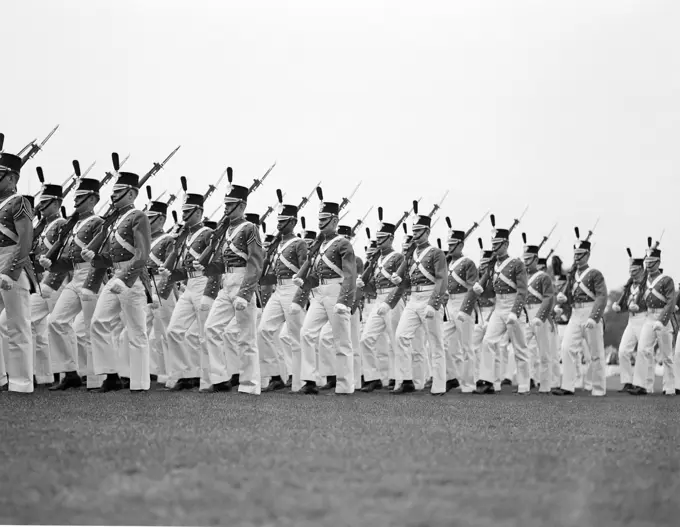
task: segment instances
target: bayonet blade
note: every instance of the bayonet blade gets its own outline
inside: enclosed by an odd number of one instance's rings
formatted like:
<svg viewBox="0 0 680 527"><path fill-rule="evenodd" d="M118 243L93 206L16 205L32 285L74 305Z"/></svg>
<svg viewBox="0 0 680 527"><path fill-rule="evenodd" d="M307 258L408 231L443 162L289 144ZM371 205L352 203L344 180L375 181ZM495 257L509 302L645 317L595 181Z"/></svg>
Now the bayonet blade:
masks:
<svg viewBox="0 0 680 527"><path fill-rule="evenodd" d="M96 164L96 159L86 170L85 172L81 174L81 178L86 177Z"/></svg>

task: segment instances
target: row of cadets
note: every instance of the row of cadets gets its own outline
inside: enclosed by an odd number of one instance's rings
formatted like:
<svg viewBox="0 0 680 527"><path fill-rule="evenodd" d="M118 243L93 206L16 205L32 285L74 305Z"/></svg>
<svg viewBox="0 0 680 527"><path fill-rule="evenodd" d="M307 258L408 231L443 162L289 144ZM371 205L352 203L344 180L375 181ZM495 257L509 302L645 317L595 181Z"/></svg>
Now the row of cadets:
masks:
<svg viewBox="0 0 680 527"><path fill-rule="evenodd" d="M577 365L582 353L585 359L587 370L586 377L592 378L592 396L604 396L606 392L606 383L603 318L607 300L607 289L604 277L600 271L589 266L589 261L591 254L591 243L587 240L580 240L577 227L576 232L577 241L574 246L573 276L571 314L561 343L562 373L561 387L552 391L553 395L574 395L577 375ZM567 297L564 292L559 291L556 298L558 305L555 309L560 313L562 305L567 305Z"/></svg>
<svg viewBox="0 0 680 527"><path fill-rule="evenodd" d="M113 276L104 286L97 300L91 323L91 330L93 365L95 375L107 375L98 392L105 392L118 389L122 386L118 372L129 373L130 391L145 391L150 388L149 347L146 325L147 294L150 288L147 267L151 243L151 231L148 217L144 212L135 208L134 204L139 192L139 175L128 172L119 172L112 191L111 202L117 213L117 220L98 254L89 248L83 249L82 257L92 263L91 275L102 277L109 268L113 268ZM120 343L120 364L114 343L114 332L117 325L126 329L126 340Z"/></svg>
<svg viewBox="0 0 680 527"><path fill-rule="evenodd" d="M51 297L56 291L62 290L48 318L48 339L54 374L62 374L58 383L49 388L53 391L61 391L82 386L81 372L87 377L87 387L90 391L101 387L102 378L95 376L94 372L91 339L91 321L96 305L100 284L96 282L91 274L92 264L83 258L82 252L96 235L102 226L104 220L93 212L100 199L100 181L89 178L81 178L75 191L74 214L78 214L78 219L60 254L56 256L54 261L48 259L43 254L39 259L39 264L49 271L42 279L41 290L43 295Z"/></svg>
<svg viewBox="0 0 680 527"><path fill-rule="evenodd" d="M162 292L161 297L176 282L187 281L184 290L178 298L167 327L167 338L168 354L166 358L166 369L168 377L167 388L173 391L195 388L200 377L200 366L204 348L204 324L213 301L211 297L204 294L209 281L207 276L194 269L193 263L209 245L213 230L203 224L204 203L202 194L187 193L182 208L182 220L185 228L189 229L186 247L178 257L179 264L172 271L163 265L158 268L160 279L159 288ZM188 338L190 328L196 323L199 336L198 342Z"/></svg>
<svg viewBox="0 0 680 527"><path fill-rule="evenodd" d="M424 215L417 215L412 226L413 235L412 242L416 247L404 280L395 273L391 280L401 286L387 298L386 303L393 309L400 300L401 296L408 287L410 291L410 297L405 307L396 330L396 371L395 388L392 393L399 394L415 392L416 386L413 379L425 376L414 370L414 363L423 364L424 347L411 346L418 330L422 327L425 331L425 337L430 347L432 376L433 380L431 393L436 395L446 393L446 361L442 325L442 315L439 311L445 300L448 275L446 257L443 251L429 243L429 237L431 226L431 217ZM418 207L414 202L414 212ZM414 358L414 354L421 355Z"/></svg>
<svg viewBox="0 0 680 527"><path fill-rule="evenodd" d="M37 290L30 255L33 238L33 213L30 201L25 197L17 193L17 184L19 180L22 163L21 157L3 152L0 156L0 309L4 308L7 312L7 325L8 343L2 354L6 354L6 361L0 357L0 369L4 371L6 362L8 378L3 375L0 381L0 389L31 394L34 389L33 377L34 371L30 316L30 295Z"/></svg>
<svg viewBox="0 0 680 527"><path fill-rule="evenodd" d="M474 357L473 344L474 320L471 315L461 310L467 295L478 279L477 267L469 257L463 255L465 240L465 231L452 229L450 220L447 216L446 220L449 227L447 243L448 247L448 300L446 306L447 320L443 323L447 363L447 374L446 391L460 387L462 393L471 393L475 390L474 371Z"/></svg>
<svg viewBox="0 0 680 527"><path fill-rule="evenodd" d="M552 278L543 270L539 269L539 246L526 244L526 236L523 232L524 245L524 264L528 276L526 306L527 323L525 327L525 336L531 362L532 380L535 379L539 385L539 393L548 394L555 385L553 378L556 349L554 343L554 334L556 330L551 320L555 299L555 293Z"/></svg>
<svg viewBox="0 0 680 527"><path fill-rule="evenodd" d="M208 276L221 276L221 287L207 317L205 324L205 336L206 352L202 354L201 367L202 372L201 383L203 392L218 391L231 388L233 375L238 374L238 392L256 395L261 394L260 363L256 334L257 319L255 294L262 271L264 253L258 226L246 220L244 216L250 189L239 185L231 185L225 197L225 216L229 222L223 243L207 266L203 266L197 261L192 262L194 269ZM239 364L228 365L223 345L223 335L234 317L238 326L238 335L235 343L238 351Z"/></svg>
<svg viewBox="0 0 680 527"><path fill-rule="evenodd" d="M394 237L396 228L394 224L382 221L382 208L378 209L380 226L376 233L375 247L367 258L378 258L368 284L360 283L366 292L366 302L364 309L364 325L360 343L365 384L361 391L370 392L383 387L382 379L389 380L394 387L395 369L396 330L404 308L404 302L397 302L392 310L386 300L395 292L396 288L392 281L392 276L404 261L404 256L393 248ZM371 294L375 294L375 300L369 298Z"/></svg>
<svg viewBox="0 0 680 527"><path fill-rule="evenodd" d="M330 321L335 347L335 354L336 394L352 394L355 388L350 313L354 300L356 285L356 259L350 240L336 233L339 221L339 204L322 200L319 212L319 252L312 265L311 271L307 277L295 276L294 281L299 289L293 302L301 308L305 303L310 291L309 305L301 330L301 356L300 377L304 384L299 391L305 394L318 394L317 384L320 379L317 363L316 343L324 325Z"/></svg>

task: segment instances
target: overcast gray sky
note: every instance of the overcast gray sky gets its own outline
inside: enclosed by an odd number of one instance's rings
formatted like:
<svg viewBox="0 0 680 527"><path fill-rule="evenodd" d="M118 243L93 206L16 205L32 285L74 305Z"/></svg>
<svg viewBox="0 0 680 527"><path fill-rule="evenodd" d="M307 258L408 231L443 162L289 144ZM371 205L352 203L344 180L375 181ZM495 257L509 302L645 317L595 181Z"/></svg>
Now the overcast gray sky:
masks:
<svg viewBox="0 0 680 527"><path fill-rule="evenodd" d="M626 245L642 256L648 234L657 237L665 226L663 266L673 276L680 268L680 223L677 218L680 111L680 6L674 1L632 0L379 2L371 0L332 2L304 1L23 1L3 2L1 41L3 52L0 129L6 136L5 149L14 152L58 123L62 127L38 156L26 165L20 190L37 192L36 166L43 166L49 180L60 182L70 174L70 161L76 157L84 167L97 159L96 177L110 167L110 152L131 153L126 169L142 174L179 144L183 147L152 184L156 193L178 187L181 174L187 176L192 191L204 192L228 164L234 168L235 182L249 184L277 159L278 163L265 185L253 196L249 210L260 213L275 200L275 188L283 188L289 202L297 202L321 179L327 199L339 201L358 181L363 180L346 220L352 223L372 205L383 205L387 221L395 221L413 198L422 196L422 210L429 209L447 189L451 190L433 237L445 237L445 214L462 230L490 208L504 227L529 204L529 210L513 237L511 253L520 255L522 230L535 242L556 222L560 223L548 249L561 237L558 252L570 263L574 224L586 231L600 216L591 263L604 271L610 287L619 286L627 276ZM477 234L490 246L488 219L468 244L467 254L478 259ZM303 213L315 223L317 199ZM210 212L221 202L222 191L206 206ZM374 230L378 219L374 208L369 225Z"/></svg>

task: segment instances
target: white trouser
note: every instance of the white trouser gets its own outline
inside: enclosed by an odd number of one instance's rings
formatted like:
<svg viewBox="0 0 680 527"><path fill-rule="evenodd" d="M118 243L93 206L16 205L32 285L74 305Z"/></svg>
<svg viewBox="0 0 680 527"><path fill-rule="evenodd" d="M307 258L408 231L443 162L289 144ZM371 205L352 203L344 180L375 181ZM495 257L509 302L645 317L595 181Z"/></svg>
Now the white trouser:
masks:
<svg viewBox="0 0 680 527"><path fill-rule="evenodd" d="M354 389L353 364L353 355L351 339L351 331L350 312L335 313L333 308L336 304L342 287L342 283L331 283L318 286L312 290L309 307L301 329L301 381L307 381L320 382L319 368L317 368L316 345L318 341L323 327L326 323L330 323L335 354L333 373L336 377L336 393L353 393Z"/></svg>
<svg viewBox="0 0 680 527"><path fill-rule="evenodd" d="M319 336L318 345L317 362L319 373L321 377L335 376L335 364L334 356L336 352L333 342L333 332L331 322L327 321L322 328Z"/></svg>
<svg viewBox="0 0 680 527"><path fill-rule="evenodd" d="M52 311L48 317L48 336L53 372L58 373L75 371L88 376L88 387L90 387L90 375L94 375L92 363L92 354L90 330L92 317L97 301L97 296L82 297L83 286L91 268L85 267L73 271L73 276L70 282L65 286ZM76 332L75 318L82 313L81 331Z"/></svg>
<svg viewBox="0 0 680 527"><path fill-rule="evenodd" d="M640 341L640 336L646 317L646 312L640 312L638 313L629 313L628 321L620 342L618 358L619 358L620 382L623 384L633 384L633 373L632 358Z"/></svg>
<svg viewBox="0 0 680 527"><path fill-rule="evenodd" d="M158 307L154 309L148 305L147 308L147 330L149 335L150 353L150 372L162 378L161 382L167 379L166 358L168 354L168 349L166 333L169 325L176 302L175 296L171 294L167 299L160 299L161 303Z"/></svg>
<svg viewBox="0 0 680 527"><path fill-rule="evenodd" d="M148 390L150 386L149 357L149 346L146 328L146 295L143 283L138 278L133 285L119 294L111 292L111 285L115 281L109 281L104 287L99 297L92 317L91 332L94 373L98 375L120 373L119 360L114 343L114 330L116 325L122 322L127 334L126 342L119 346L123 361L129 370L130 390Z"/></svg>
<svg viewBox="0 0 680 527"><path fill-rule="evenodd" d="M388 299L390 291L379 293L376 299L365 305L363 314L365 322L360 342L363 364L363 371L366 382L380 379L384 381L394 378L394 351L396 347L396 329L404 309L405 302L399 301L395 307L382 316L377 313L377 308Z"/></svg>
<svg viewBox="0 0 680 527"><path fill-rule="evenodd" d="M240 375L243 371L241 358L240 358L238 349L239 327L236 317L234 317L225 329L223 336L223 346L228 374L232 376L236 374Z"/></svg>
<svg viewBox="0 0 680 527"><path fill-rule="evenodd" d="M413 379L415 387L419 390L424 388L426 381L432 378L433 374L432 357L432 351L429 342L427 331L423 323L416 329L414 337L411 342L412 356ZM399 377L396 372L397 366L397 357L396 359L397 350L395 350L395 379ZM396 329L395 331L395 342L396 340Z"/></svg>
<svg viewBox="0 0 680 527"><path fill-rule="evenodd" d="M518 317L516 322L508 325L508 317L511 312L516 300L516 293L506 295L497 295L495 307L488 324L481 348L480 373L480 379L487 382L495 383L496 379L495 366L497 358L503 353L501 345L506 333L512 345L517 365L517 380L519 393L527 393L530 389L530 382L529 369L530 365L529 354L524 335L524 324L523 317Z"/></svg>
<svg viewBox="0 0 680 527"><path fill-rule="evenodd" d="M416 387L424 380L424 374L417 371L417 363L423 364L424 347L417 348L411 344L418 329L423 327L430 347L432 379L433 379L431 393L444 393L446 389L446 358L444 352L444 346L442 326L443 315L441 310L435 313L434 317L429 319L425 318L425 312L432 295L432 291L412 292L410 298L405 307L396 330L396 341L397 345L396 360L396 387L406 380L418 380Z"/></svg>
<svg viewBox="0 0 680 527"><path fill-rule="evenodd" d="M525 327L525 336L531 359L532 359L532 370L531 377L540 384L539 392L544 393L549 393L554 384L552 377L554 360L553 356L554 348L552 343L553 337L553 329L549 320L538 326L531 324L536 317L540 308L540 304L526 305L529 322Z"/></svg>
<svg viewBox="0 0 680 527"><path fill-rule="evenodd" d="M211 308L205 323L205 349L201 356L201 369L209 375L203 373L202 380L214 384L229 381L232 375L240 371L229 371L224 346L224 334L230 323L235 319L238 330L236 349L243 371L240 375L238 392L256 395L261 394L260 361L256 338L256 299L254 294L243 311L237 311L233 305L239 291L245 275L245 268L239 268L224 274L222 280L222 288Z"/></svg>
<svg viewBox="0 0 680 527"><path fill-rule="evenodd" d="M290 347L290 352L294 360L300 363L300 331L302 326L303 316L302 311L294 315L290 315L290 308L295 294L297 290L297 286L291 282L278 285L263 310L261 320L258 327L258 332L261 344L260 349L261 373L264 378L279 375L287 379L286 354L285 348ZM279 337L284 323L288 330L288 343L281 346L282 341ZM302 382L294 377L294 382L298 390Z"/></svg>
<svg viewBox="0 0 680 527"><path fill-rule="evenodd" d="M355 389L361 389L362 371L362 358L360 345L361 331L361 313L359 309L356 309L354 313L350 315L350 334L353 353L353 377L355 385Z"/></svg>
<svg viewBox="0 0 680 527"><path fill-rule="evenodd" d="M293 371L295 370L299 373L299 362L301 359L301 355L299 351L299 329L297 333L297 340L298 352L293 357L293 348L295 344L294 338L291 334L288 328L288 324L284 322L279 337L284 353L284 359L287 377L293 376ZM293 364L295 360L298 362L298 366L294 368ZM303 314L301 311L300 316L302 322L303 319ZM302 385L298 378L298 388Z"/></svg>
<svg viewBox="0 0 680 527"><path fill-rule="evenodd" d="M204 290L207 283L207 277L202 276L188 279L186 288L177 301L167 328L167 336L168 354L166 358L166 368L168 376L168 387L179 379L196 378L200 376L199 372L201 349L204 345L201 337L205 320L208 311L201 311L200 306ZM194 331L189 331L195 323L197 324ZM200 339L196 342L196 332ZM194 338L190 339L191 334Z"/></svg>
<svg viewBox="0 0 680 527"><path fill-rule="evenodd" d="M560 354L562 338L561 332L562 333L564 329L564 325L562 325L555 323L555 330L552 336L551 342L553 362L552 365L552 388L559 388L561 385L562 370L561 359L561 352Z"/></svg>
<svg viewBox="0 0 680 527"><path fill-rule="evenodd" d="M672 330L670 322L658 330L654 330L654 325L658 320L663 311L662 309L648 310L640 335L633 379L633 384L643 388L652 394L654 377L650 372L650 368L654 369L654 347L657 342L663 363L663 390L666 395L675 395L675 375L673 361L672 338Z"/></svg>
<svg viewBox="0 0 680 527"><path fill-rule="evenodd" d="M580 356L582 352L586 359L586 367L590 364L589 372L584 376L592 378L592 396L604 396L606 392L605 356L603 336L603 324L601 319L592 329L586 329L585 324L591 315L593 303L589 302L574 307L562 341L561 353L563 364L562 389L573 392L576 386L577 370L577 363L581 363Z"/></svg>
<svg viewBox="0 0 680 527"><path fill-rule="evenodd" d="M446 353L447 373L447 379L457 379L460 383L462 393L468 393L474 391L474 364L473 341L474 319L469 315L465 315L465 321L458 320L458 314L466 296L465 292L460 294L451 295L447 303L446 310L448 320L443 323L443 333Z"/></svg>
<svg viewBox="0 0 680 527"><path fill-rule="evenodd" d="M0 347L0 369L5 370L9 378L9 391L27 393L31 393L35 390L33 385L34 363L30 316L30 284L27 275L23 271L11 290L0 290L0 308L6 315L6 336L3 335ZM6 267L13 256L16 246L0 247L0 268ZM5 385L4 374L1 385Z"/></svg>
<svg viewBox="0 0 680 527"><path fill-rule="evenodd" d="M674 368L675 388L680 390L680 335L676 340L674 355Z"/></svg>

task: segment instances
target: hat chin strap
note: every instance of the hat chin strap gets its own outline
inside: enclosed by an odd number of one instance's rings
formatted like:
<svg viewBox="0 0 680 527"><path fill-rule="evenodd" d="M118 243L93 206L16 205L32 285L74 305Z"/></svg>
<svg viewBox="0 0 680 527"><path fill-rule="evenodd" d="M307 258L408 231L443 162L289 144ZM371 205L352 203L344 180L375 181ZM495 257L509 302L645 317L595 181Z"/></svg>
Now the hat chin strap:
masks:
<svg viewBox="0 0 680 527"><path fill-rule="evenodd" d="M122 200L128 193L132 189L128 188L117 198L119 199L115 199L114 195L111 196L111 200L112 204L116 204Z"/></svg>
<svg viewBox="0 0 680 527"><path fill-rule="evenodd" d="M328 219L322 226L320 223L319 228L319 230L322 231L331 223L334 217L332 216L328 218Z"/></svg>

